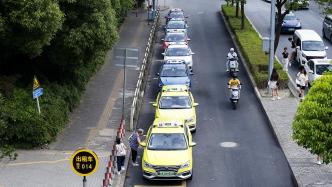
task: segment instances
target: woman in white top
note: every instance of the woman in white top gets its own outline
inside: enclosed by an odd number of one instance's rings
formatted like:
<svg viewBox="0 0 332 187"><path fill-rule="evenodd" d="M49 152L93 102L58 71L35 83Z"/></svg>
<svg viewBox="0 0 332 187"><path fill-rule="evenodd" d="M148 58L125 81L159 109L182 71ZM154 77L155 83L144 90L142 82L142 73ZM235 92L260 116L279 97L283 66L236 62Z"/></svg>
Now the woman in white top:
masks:
<svg viewBox="0 0 332 187"><path fill-rule="evenodd" d="M121 170L125 170L124 167L124 163L126 154L126 150L127 148L121 140L120 138L116 138L116 148L115 152L116 150L117 166L117 174L121 174L120 173Z"/></svg>
<svg viewBox="0 0 332 187"><path fill-rule="evenodd" d="M296 83L300 90L299 97L300 97L300 101L302 101L304 97L304 92L306 87L308 83L308 76L306 71L304 67L302 66L301 65L300 70L297 75L296 82Z"/></svg>

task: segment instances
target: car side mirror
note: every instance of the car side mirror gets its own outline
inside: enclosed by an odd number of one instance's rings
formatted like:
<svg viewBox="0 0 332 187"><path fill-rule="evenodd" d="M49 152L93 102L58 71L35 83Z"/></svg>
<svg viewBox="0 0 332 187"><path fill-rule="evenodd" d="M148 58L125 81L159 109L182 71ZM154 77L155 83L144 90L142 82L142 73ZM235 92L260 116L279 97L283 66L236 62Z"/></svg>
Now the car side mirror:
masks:
<svg viewBox="0 0 332 187"><path fill-rule="evenodd" d="M194 73L192 72L189 73L190 75L194 75Z"/></svg>
<svg viewBox="0 0 332 187"><path fill-rule="evenodd" d="M157 107L157 103L155 102L150 102L150 105L151 103L153 107Z"/></svg>
<svg viewBox="0 0 332 187"><path fill-rule="evenodd" d="M164 41L166 39L162 38L161 41Z"/></svg>
<svg viewBox="0 0 332 187"><path fill-rule="evenodd" d="M187 38L187 41L191 41L191 39L189 38Z"/></svg>
<svg viewBox="0 0 332 187"><path fill-rule="evenodd" d="M300 46L296 46L296 49L300 49Z"/></svg>
<svg viewBox="0 0 332 187"><path fill-rule="evenodd" d="M313 70L310 70L307 72L312 73L313 73Z"/></svg>
<svg viewBox="0 0 332 187"><path fill-rule="evenodd" d="M325 46L325 50L328 50L328 46Z"/></svg>
<svg viewBox="0 0 332 187"><path fill-rule="evenodd" d="M200 103L195 103L194 102L193 107L197 107L199 104Z"/></svg>
<svg viewBox="0 0 332 187"><path fill-rule="evenodd" d="M160 53L164 56L165 56L165 53Z"/></svg>
<svg viewBox="0 0 332 187"><path fill-rule="evenodd" d="M191 55L194 55L196 53L192 52L191 51Z"/></svg>
<svg viewBox="0 0 332 187"><path fill-rule="evenodd" d="M196 146L196 143L195 142L191 142L189 146L192 147Z"/></svg>
<svg viewBox="0 0 332 187"><path fill-rule="evenodd" d="M291 43L293 41L292 37L289 37L288 39Z"/></svg>
<svg viewBox="0 0 332 187"><path fill-rule="evenodd" d="M157 76L161 75L159 74L161 73L156 73Z"/></svg>
<svg viewBox="0 0 332 187"><path fill-rule="evenodd" d="M140 146L145 147L146 147L146 141L143 141L139 142Z"/></svg>

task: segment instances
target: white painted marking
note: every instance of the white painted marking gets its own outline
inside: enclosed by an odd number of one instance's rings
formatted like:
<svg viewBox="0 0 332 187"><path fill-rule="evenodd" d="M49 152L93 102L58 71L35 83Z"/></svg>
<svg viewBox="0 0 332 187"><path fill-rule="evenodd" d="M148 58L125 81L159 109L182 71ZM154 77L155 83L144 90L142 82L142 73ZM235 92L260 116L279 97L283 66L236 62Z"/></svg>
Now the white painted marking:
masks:
<svg viewBox="0 0 332 187"><path fill-rule="evenodd" d="M237 143L233 142L221 142L220 145L221 147L230 148L236 147L239 145Z"/></svg>

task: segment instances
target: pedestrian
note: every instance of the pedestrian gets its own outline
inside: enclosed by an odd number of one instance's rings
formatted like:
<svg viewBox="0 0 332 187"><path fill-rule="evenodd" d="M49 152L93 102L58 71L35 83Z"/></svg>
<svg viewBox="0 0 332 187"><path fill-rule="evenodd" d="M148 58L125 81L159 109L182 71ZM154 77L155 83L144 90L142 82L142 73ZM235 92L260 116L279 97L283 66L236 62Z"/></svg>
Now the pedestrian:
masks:
<svg viewBox="0 0 332 187"><path fill-rule="evenodd" d="M116 148L115 152L116 150L117 166L117 174L120 175L120 172L125 170L124 165L125 158L126 154L126 150L127 148L121 140L121 139L117 137L116 140Z"/></svg>
<svg viewBox="0 0 332 187"><path fill-rule="evenodd" d="M137 157L137 153L139 145L139 144L141 141L140 136L142 136L144 132L144 130L142 129L137 129L136 131L131 134L128 140L129 140L129 142L131 150L132 164L133 166L137 166L139 165L137 161L136 162Z"/></svg>
<svg viewBox="0 0 332 187"><path fill-rule="evenodd" d="M289 64L290 66L289 59L289 54L287 50L287 47L284 47L284 51L282 53L282 59L283 67L284 71L286 71L287 73L288 69Z"/></svg>
<svg viewBox="0 0 332 187"><path fill-rule="evenodd" d="M269 82L269 86L272 91L272 100L275 100L277 97L278 101L280 98L278 94L278 86L279 76L275 68L273 68L271 76Z"/></svg>
<svg viewBox="0 0 332 187"><path fill-rule="evenodd" d="M299 87L299 95L300 101L303 101L306 87L308 83L308 76L306 71L304 67L302 66L300 66L299 71L297 74L296 83L297 87Z"/></svg>

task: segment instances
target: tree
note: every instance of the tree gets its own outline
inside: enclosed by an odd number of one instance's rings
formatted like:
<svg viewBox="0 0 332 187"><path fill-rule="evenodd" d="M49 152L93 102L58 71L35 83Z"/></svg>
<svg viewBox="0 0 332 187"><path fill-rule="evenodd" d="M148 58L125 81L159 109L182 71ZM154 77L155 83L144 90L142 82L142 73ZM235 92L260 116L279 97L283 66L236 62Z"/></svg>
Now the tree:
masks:
<svg viewBox="0 0 332 187"><path fill-rule="evenodd" d="M323 7L324 12L322 13L327 14L332 14L332 0L315 0L319 5Z"/></svg>
<svg viewBox="0 0 332 187"><path fill-rule="evenodd" d="M245 16L244 9L244 5L246 2L246 0L240 0L241 6L241 29L244 29L245 25Z"/></svg>
<svg viewBox="0 0 332 187"><path fill-rule="evenodd" d="M241 0L236 0L236 17L240 16L239 15L239 1Z"/></svg>
<svg viewBox="0 0 332 187"><path fill-rule="evenodd" d="M64 16L60 9L56 0L30 0L26 1L20 0L7 0L3 1L0 1L0 36L2 40L0 44L1 53L4 55L21 53L31 58L38 56L42 53L44 47L50 44L50 43L57 31L61 28Z"/></svg>
<svg viewBox="0 0 332 187"><path fill-rule="evenodd" d="M329 164L332 160L332 96L331 94L332 90L332 75L324 75L324 76L316 80L313 85L310 89L307 95L305 100L301 103L297 110L296 116L292 126L293 130L293 138L298 145L302 146L307 149L313 154L320 155L322 158L324 163Z"/></svg>
<svg viewBox="0 0 332 187"><path fill-rule="evenodd" d="M275 53L278 46L281 32L281 28L284 18L289 12L289 10L287 9L283 12L282 13L282 9L287 1L288 0L276 0L276 4L275 5L277 9L276 16L276 23L275 32L274 49L274 53Z"/></svg>

